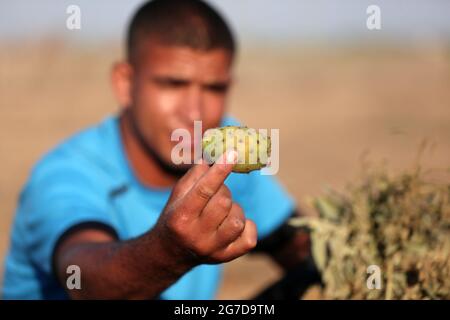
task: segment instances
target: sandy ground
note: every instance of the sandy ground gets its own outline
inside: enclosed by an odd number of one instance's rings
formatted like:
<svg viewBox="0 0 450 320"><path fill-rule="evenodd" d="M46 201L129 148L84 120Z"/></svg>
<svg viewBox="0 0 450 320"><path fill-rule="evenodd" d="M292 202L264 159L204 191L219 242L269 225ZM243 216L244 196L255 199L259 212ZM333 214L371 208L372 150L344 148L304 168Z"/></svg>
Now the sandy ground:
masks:
<svg viewBox="0 0 450 320"><path fill-rule="evenodd" d="M305 196L318 194L325 185L341 188L357 176L362 156L366 154L374 161L386 160L394 170L410 167L414 163L420 142L426 138L432 146L424 155L423 163L437 167L450 167L450 46L429 45L402 49L384 48L310 48L252 49L242 53L237 65L236 85L232 93L229 111L249 126L260 128L280 128L280 165L279 178L297 200L300 206L305 207ZM0 190L0 272L3 265L3 257L8 245L9 231L19 190L26 179L32 165L47 150L67 136L90 124L94 123L117 109L109 88L108 76L111 63L120 56L119 50L107 48L69 48L56 41L38 45L0 47L0 157L1 163ZM280 276L280 270L265 257L243 257L226 266L224 283L217 298L248 298Z"/></svg>

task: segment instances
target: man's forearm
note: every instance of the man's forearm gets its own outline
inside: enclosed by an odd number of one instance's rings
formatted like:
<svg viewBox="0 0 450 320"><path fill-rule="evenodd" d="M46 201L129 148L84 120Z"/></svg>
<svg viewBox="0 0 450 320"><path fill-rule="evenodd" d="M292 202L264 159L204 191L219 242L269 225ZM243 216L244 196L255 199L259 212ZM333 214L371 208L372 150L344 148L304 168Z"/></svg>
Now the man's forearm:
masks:
<svg viewBox="0 0 450 320"><path fill-rule="evenodd" d="M177 280L193 266L183 265L178 261L174 261L175 252L168 252L168 248L164 248L157 234L151 231L140 237L129 241L105 242L98 243L92 242L84 242L73 244L65 249L58 262L58 275L64 287L67 275L65 271L68 265L76 265L80 267L81 273L81 290L68 290L70 297L77 299L148 299L155 298L163 291Z"/></svg>
<svg viewBox="0 0 450 320"><path fill-rule="evenodd" d="M267 237L259 241L253 252L258 253L265 253L272 257L276 263L286 271L296 267L300 263L304 261L311 254L310 249L310 240L309 233L304 231L300 231L296 228L292 226L287 221L280 226L280 227ZM292 212L291 217L302 216L298 208Z"/></svg>

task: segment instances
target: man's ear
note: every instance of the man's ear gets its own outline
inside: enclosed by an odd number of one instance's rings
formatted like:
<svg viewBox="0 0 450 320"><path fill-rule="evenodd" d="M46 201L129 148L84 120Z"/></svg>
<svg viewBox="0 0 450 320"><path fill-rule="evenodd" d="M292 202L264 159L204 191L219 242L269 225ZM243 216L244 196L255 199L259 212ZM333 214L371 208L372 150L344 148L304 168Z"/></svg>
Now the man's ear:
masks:
<svg viewBox="0 0 450 320"><path fill-rule="evenodd" d="M113 65L111 76L111 82L115 96L119 104L122 108L126 108L130 106L132 102L132 89L133 81L132 77L133 75L133 71L132 67L129 63L125 62L118 62Z"/></svg>

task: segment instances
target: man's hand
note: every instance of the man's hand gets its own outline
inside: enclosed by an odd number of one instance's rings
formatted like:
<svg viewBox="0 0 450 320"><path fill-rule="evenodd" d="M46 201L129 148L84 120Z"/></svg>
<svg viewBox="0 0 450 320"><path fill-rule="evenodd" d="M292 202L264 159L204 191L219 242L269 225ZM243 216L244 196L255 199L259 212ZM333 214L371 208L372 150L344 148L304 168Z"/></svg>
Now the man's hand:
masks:
<svg viewBox="0 0 450 320"><path fill-rule="evenodd" d="M229 261L250 251L256 244L257 237L255 224L246 218L238 205L232 202L230 191L223 183L231 171L236 158L236 153L228 155L234 161L220 161L211 167L205 164L196 165L178 181L155 227L139 237L125 241L118 241L106 231L97 229L83 229L67 235L56 248L54 253L55 269L61 284L65 285L67 275L66 270L67 266L74 264L79 266L82 271L82 289L67 291L72 298L92 299L124 299L135 298L140 299L156 297L192 268L201 263L217 263Z"/></svg>
<svg viewBox="0 0 450 320"><path fill-rule="evenodd" d="M256 225L250 220L245 218L244 214L239 205L233 202L230 190L223 184L230 172L237 158L236 152L230 151L211 167L205 164L196 165L184 176L178 181L168 202L154 230L158 237L170 251L175 253L174 258L187 264L214 263L226 262L236 258L248 252L256 245L257 238Z"/></svg>

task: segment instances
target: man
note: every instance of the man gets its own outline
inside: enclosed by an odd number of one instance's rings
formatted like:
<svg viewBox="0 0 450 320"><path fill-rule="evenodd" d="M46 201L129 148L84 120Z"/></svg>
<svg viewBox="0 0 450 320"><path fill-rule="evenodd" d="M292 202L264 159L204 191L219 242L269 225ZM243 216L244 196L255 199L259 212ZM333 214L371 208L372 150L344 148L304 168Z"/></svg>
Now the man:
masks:
<svg viewBox="0 0 450 320"><path fill-rule="evenodd" d="M236 44L224 20L207 3L191 0L156 0L141 6L129 26L126 61L115 64L112 73L112 82L115 95L122 109L118 116L109 117L99 124L68 139L45 156L35 167L20 197L11 237L11 246L6 261L3 297L23 299L97 298L142 299L154 298L171 299L209 299L214 297L219 284L222 263L230 261L253 250L267 252L286 270L294 268L308 255L308 238L286 227L286 221L295 211L294 202L273 178L255 172L247 175L230 173L236 155L231 152L223 156L229 159L222 164L175 165L171 160L171 151L176 143L170 140L171 132L182 127L193 133L193 122L201 119L203 130L236 122L224 115L227 95L232 79L232 66ZM67 287L68 269L81 271L80 288Z"/></svg>

